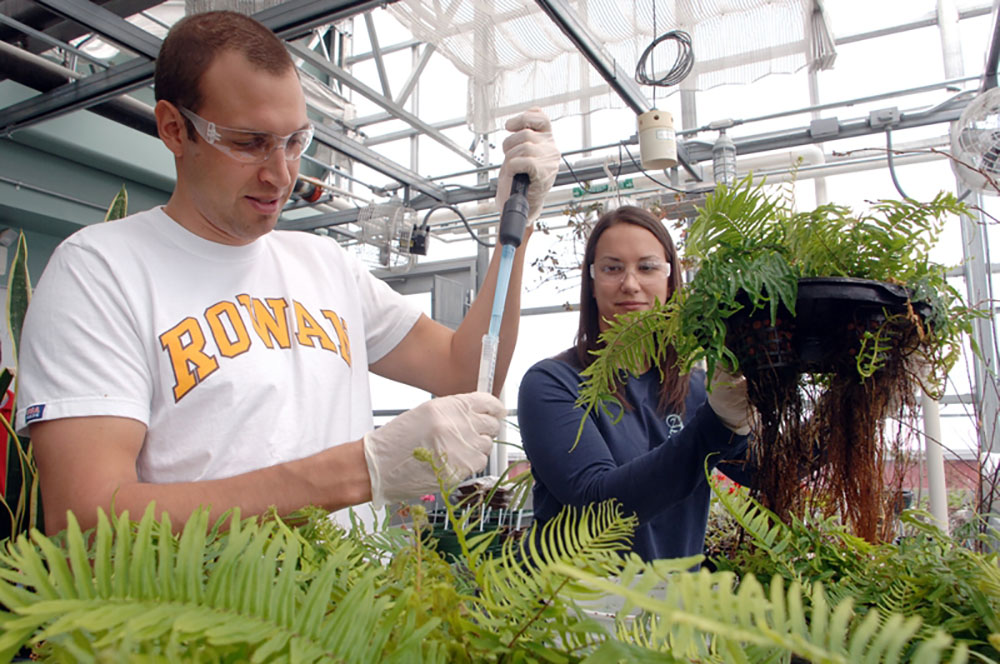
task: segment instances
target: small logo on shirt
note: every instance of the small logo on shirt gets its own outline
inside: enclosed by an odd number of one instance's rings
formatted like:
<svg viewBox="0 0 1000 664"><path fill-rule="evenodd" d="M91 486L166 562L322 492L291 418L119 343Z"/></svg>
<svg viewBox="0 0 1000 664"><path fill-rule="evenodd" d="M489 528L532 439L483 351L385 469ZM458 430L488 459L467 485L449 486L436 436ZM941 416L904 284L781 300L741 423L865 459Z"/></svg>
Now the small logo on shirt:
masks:
<svg viewBox="0 0 1000 664"><path fill-rule="evenodd" d="M43 416L45 405L43 404L38 404L27 407L25 415L25 422L27 423L39 419Z"/></svg>
<svg viewBox="0 0 1000 664"><path fill-rule="evenodd" d="M677 414L670 414L664 419L668 427L668 432L670 435L677 433L683 429L683 419Z"/></svg>

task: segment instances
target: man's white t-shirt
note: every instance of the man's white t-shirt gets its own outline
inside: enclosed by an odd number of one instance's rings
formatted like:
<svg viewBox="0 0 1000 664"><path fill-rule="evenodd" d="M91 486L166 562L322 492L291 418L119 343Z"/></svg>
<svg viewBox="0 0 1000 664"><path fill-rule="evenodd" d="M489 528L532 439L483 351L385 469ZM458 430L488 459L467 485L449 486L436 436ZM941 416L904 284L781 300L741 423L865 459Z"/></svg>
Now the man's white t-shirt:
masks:
<svg viewBox="0 0 1000 664"><path fill-rule="evenodd" d="M137 461L139 480L158 483L222 478L310 455L328 447L357 439L373 428L368 367L398 345L421 314L331 239L307 233L274 231L246 246L234 247L211 242L190 233L157 208L119 220L82 229L58 246L36 288L23 329L19 361L18 430L40 420L99 415L133 418L147 424L148 432Z"/></svg>

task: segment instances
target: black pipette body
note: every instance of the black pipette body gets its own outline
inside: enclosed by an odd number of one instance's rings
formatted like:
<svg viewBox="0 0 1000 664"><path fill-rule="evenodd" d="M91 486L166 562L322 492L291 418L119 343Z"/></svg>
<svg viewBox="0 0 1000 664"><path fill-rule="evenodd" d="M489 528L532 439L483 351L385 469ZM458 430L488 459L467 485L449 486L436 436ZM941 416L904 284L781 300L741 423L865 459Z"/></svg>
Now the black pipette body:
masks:
<svg viewBox="0 0 1000 664"><path fill-rule="evenodd" d="M510 194L504 206L501 216L499 227L499 240L501 244L516 247L520 246L527 221L529 206L526 195L530 180L527 173L518 173L513 176Z"/></svg>

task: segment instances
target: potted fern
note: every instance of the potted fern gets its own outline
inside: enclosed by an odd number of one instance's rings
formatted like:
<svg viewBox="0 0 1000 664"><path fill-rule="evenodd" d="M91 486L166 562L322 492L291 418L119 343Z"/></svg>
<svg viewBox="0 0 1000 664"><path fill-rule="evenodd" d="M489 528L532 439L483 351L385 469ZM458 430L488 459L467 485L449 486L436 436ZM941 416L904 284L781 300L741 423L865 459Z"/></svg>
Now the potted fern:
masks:
<svg viewBox="0 0 1000 664"><path fill-rule="evenodd" d="M960 356L963 339L978 312L964 305L958 292L946 281L945 268L929 259L947 217L965 210L953 195L942 193L926 204L911 200L879 200L861 212L831 203L806 212L796 212L786 198L747 177L732 187L720 186L707 200L685 235L685 258L696 272L689 284L656 309L623 317L607 331L599 359L590 367L580 403L592 407L615 394L617 368L638 369L672 345L684 370L705 361L710 376L717 365L747 374L749 397L757 412L751 446L757 469L758 491L765 505L783 515L816 511L843 514L858 534L874 542L891 535L887 511L901 488L882 478L883 458L904 449L907 435L916 428L886 424L914 417L917 386L934 397L940 394L948 372Z"/></svg>

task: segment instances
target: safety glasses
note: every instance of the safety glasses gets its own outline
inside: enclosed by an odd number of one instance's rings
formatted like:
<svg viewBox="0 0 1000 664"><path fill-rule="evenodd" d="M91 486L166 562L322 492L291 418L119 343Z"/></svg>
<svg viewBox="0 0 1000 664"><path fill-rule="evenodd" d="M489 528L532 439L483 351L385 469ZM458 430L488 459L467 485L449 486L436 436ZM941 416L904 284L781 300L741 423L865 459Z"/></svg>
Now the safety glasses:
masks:
<svg viewBox="0 0 1000 664"><path fill-rule="evenodd" d="M311 123L307 129L298 130L286 136L279 136L269 132L241 130L218 125L205 119L184 107L178 107L180 111L194 126L199 135L209 144L238 161L245 163L262 163L268 160L276 149L283 149L286 160L291 161L299 159L311 143L314 129Z"/></svg>
<svg viewBox="0 0 1000 664"><path fill-rule="evenodd" d="M596 282L618 284L622 283L629 272L633 272L638 281L645 284L656 284L664 281L671 275L671 266L668 262L650 259L639 261L635 266L628 266L621 261L605 260L590 265L590 275Z"/></svg>

